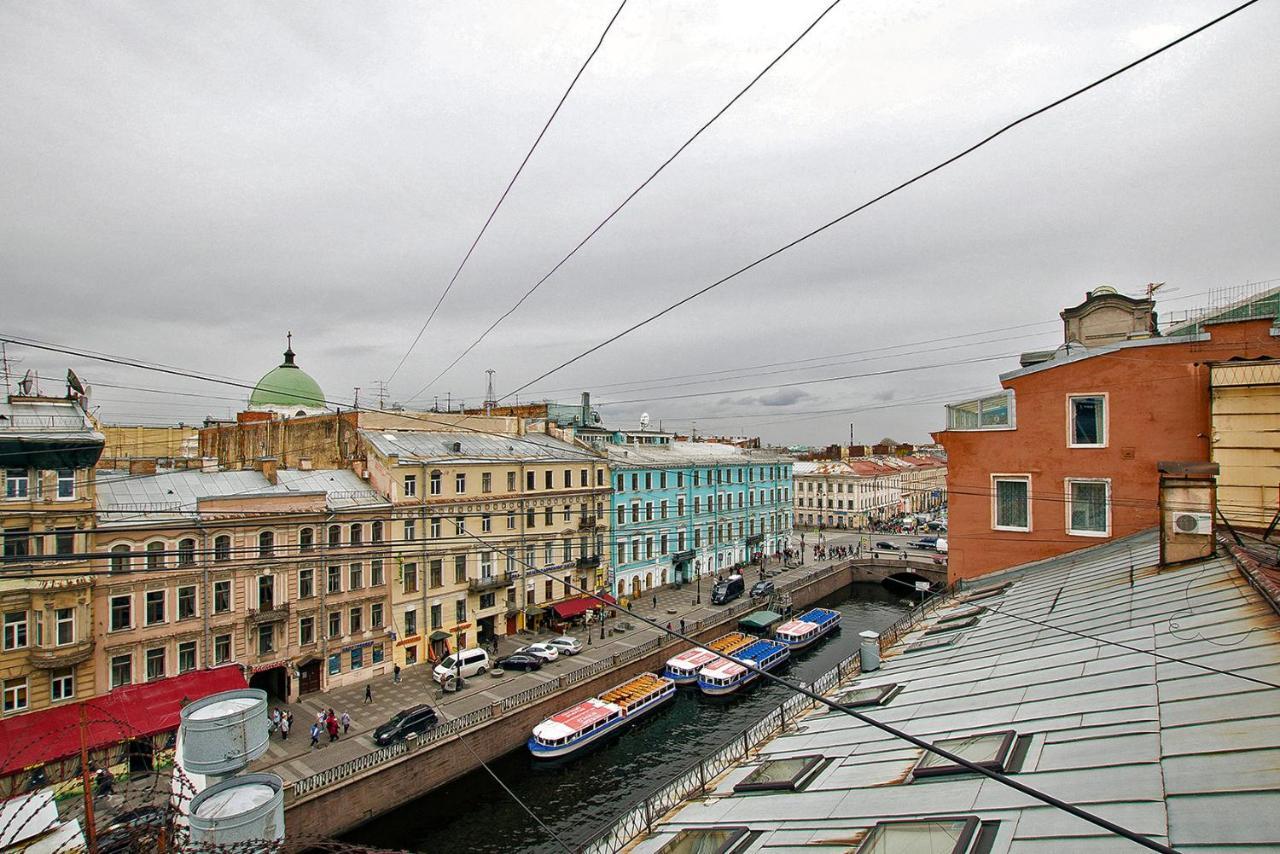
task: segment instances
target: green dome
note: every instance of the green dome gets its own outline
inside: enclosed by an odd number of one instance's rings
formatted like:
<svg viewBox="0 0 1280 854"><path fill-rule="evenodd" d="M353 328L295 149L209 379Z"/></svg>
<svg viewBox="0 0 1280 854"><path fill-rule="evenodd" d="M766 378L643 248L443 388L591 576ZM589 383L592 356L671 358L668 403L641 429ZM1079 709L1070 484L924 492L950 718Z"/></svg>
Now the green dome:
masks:
<svg viewBox="0 0 1280 854"><path fill-rule="evenodd" d="M249 407L293 408L297 407L313 409L325 407L324 394L317 382L294 363L294 353L290 347L285 351L283 363L270 371L259 380L249 398Z"/></svg>

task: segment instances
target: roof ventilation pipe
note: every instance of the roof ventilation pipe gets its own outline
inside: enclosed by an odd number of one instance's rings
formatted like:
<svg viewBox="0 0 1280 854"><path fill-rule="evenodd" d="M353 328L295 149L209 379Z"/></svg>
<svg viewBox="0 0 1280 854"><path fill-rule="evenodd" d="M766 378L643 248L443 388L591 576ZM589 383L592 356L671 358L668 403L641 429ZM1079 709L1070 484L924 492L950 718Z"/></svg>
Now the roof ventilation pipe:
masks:
<svg viewBox="0 0 1280 854"><path fill-rule="evenodd" d="M861 639L860 648L861 670L865 673L877 671L880 667L880 655L879 636L877 632L868 630L858 634Z"/></svg>

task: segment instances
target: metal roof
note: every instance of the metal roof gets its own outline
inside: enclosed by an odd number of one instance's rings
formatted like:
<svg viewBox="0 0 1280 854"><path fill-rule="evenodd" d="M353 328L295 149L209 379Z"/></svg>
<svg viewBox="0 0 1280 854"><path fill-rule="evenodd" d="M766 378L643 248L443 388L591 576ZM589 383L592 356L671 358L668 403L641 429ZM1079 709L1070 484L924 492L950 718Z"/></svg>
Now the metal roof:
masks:
<svg viewBox="0 0 1280 854"><path fill-rule="evenodd" d="M1160 569L1156 534L1152 531L984 578L983 585L1011 581L1002 594L940 611L887 652L882 669L832 688L832 698L852 688L898 684L902 693L869 715L931 741L1010 728L1030 742L1017 779L1183 851L1233 850L1236 845L1275 850L1280 828L1280 690L1143 653L1143 649L1276 683L1280 678L1280 618L1246 581L1228 556ZM984 777L972 774L913 779L911 771L924 752L848 716L821 708L761 747L762 759L819 753L831 761L800 791L733 794L733 786L755 769L760 759L737 765L714 783L711 796L687 803L662 821L634 850L653 853L683 828L741 825L761 833L746 851L828 845L846 851L880 820L969 815L998 823L992 852L1138 851L1132 843ZM951 646L906 654L902 650L945 616L979 605L991 608ZM1090 637L1070 635L1050 626L1063 627Z"/></svg>
<svg viewBox="0 0 1280 854"><path fill-rule="evenodd" d="M733 465L756 465L794 462L792 457L773 450L761 449L748 449L714 442L683 442L678 441L663 445L609 445L604 448L608 454L610 465L615 468L671 467Z"/></svg>
<svg viewBox="0 0 1280 854"><path fill-rule="evenodd" d="M260 471L253 470L208 472L192 470L162 472L152 475L130 475L126 472L106 470L98 473L95 483L100 526L135 526L152 522L196 517L199 499L280 495L325 494L327 510L338 510L386 505L390 503L352 471L343 469L303 471L280 469L277 475L278 484L272 485Z"/></svg>
<svg viewBox="0 0 1280 854"><path fill-rule="evenodd" d="M0 432L7 436L29 435L33 437L46 438L53 436L84 439L100 443L105 441L104 435L98 432L79 404L70 400L28 399L0 399Z"/></svg>
<svg viewBox="0 0 1280 854"><path fill-rule="evenodd" d="M389 431L361 430L359 435L384 456L397 456L401 464L417 464L421 462L464 463L538 460L553 462L589 461L596 453L545 434L533 433L522 436L485 434L469 432ZM455 444L462 446L460 451L454 451Z"/></svg>

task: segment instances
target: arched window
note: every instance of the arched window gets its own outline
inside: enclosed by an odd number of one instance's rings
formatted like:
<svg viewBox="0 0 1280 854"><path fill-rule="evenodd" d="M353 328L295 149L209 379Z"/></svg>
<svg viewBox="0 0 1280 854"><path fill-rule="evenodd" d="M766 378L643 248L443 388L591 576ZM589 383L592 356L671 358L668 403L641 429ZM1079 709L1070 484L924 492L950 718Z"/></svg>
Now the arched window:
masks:
<svg viewBox="0 0 1280 854"><path fill-rule="evenodd" d="M159 569L163 568L166 562L164 553L165 549L165 543L157 541L147 543L146 548L146 567L150 570ZM112 552L116 551L121 547L115 547ZM129 551L127 545L123 551Z"/></svg>
<svg viewBox="0 0 1280 854"><path fill-rule="evenodd" d="M230 560L231 554L231 537L228 535L218 535L214 541L214 557L215 561L224 562Z"/></svg>
<svg viewBox="0 0 1280 854"><path fill-rule="evenodd" d="M340 526L336 525L329 526L327 534L329 547L336 547L340 545L341 541L341 531Z"/></svg>
<svg viewBox="0 0 1280 854"><path fill-rule="evenodd" d="M131 547L125 543L111 547L110 568L110 572L126 572L131 571L132 567L131 562Z"/></svg>
<svg viewBox="0 0 1280 854"><path fill-rule="evenodd" d="M357 522L350 525L349 542L354 545L360 544L363 540L363 526Z"/></svg>
<svg viewBox="0 0 1280 854"><path fill-rule="evenodd" d="M195 564L195 557L196 541L192 538L184 538L178 542L178 566L190 566Z"/></svg>
<svg viewBox="0 0 1280 854"><path fill-rule="evenodd" d="M259 557L268 557L272 556L274 549L274 533L270 531L263 531L258 535L259 553Z"/></svg>
<svg viewBox="0 0 1280 854"><path fill-rule="evenodd" d="M311 551L314 547L314 529L308 527L300 529L299 536L299 550L303 552Z"/></svg>
<svg viewBox="0 0 1280 854"><path fill-rule="evenodd" d="M374 521L371 525L371 541L375 543L379 543L383 541L383 523L380 521Z"/></svg>

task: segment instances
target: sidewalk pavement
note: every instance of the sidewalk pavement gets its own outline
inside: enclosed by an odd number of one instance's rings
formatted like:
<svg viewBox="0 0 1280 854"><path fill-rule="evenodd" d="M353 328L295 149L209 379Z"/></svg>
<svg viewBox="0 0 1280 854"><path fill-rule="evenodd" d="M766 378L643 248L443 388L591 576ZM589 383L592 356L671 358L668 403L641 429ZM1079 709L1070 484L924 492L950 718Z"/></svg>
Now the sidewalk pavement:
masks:
<svg viewBox="0 0 1280 854"><path fill-rule="evenodd" d="M251 766L254 771L270 770L290 783L376 749L371 732L400 710L422 703L433 705L443 720L450 720L541 683L657 638L661 631L632 619L633 630L600 639L598 625L589 627L595 630L589 646L585 627L573 633L584 645L581 654L561 658L534 672L510 672L499 678L488 675L468 679L462 692L446 695L431 679L431 664L403 668L399 684L390 675L303 696L298 702L278 706L292 712L295 718L287 741L277 733L271 734L267 753ZM700 605L696 605L697 585L671 586L647 593L629 603L635 614L680 628L681 618L690 625L725 608L709 604L712 582L703 578ZM352 719L350 731L331 744L327 733L322 733L319 747L310 747L310 728L320 711L331 707L339 718L345 710ZM509 654L521 646L556 636L553 632L525 633L499 638L499 657ZM769 564L770 577L778 584L839 561L810 562L789 571L779 563ZM754 569L743 574L748 588L759 578ZM606 622L611 628L630 620L623 611L617 619ZM372 703L364 703L366 684L371 687Z"/></svg>

